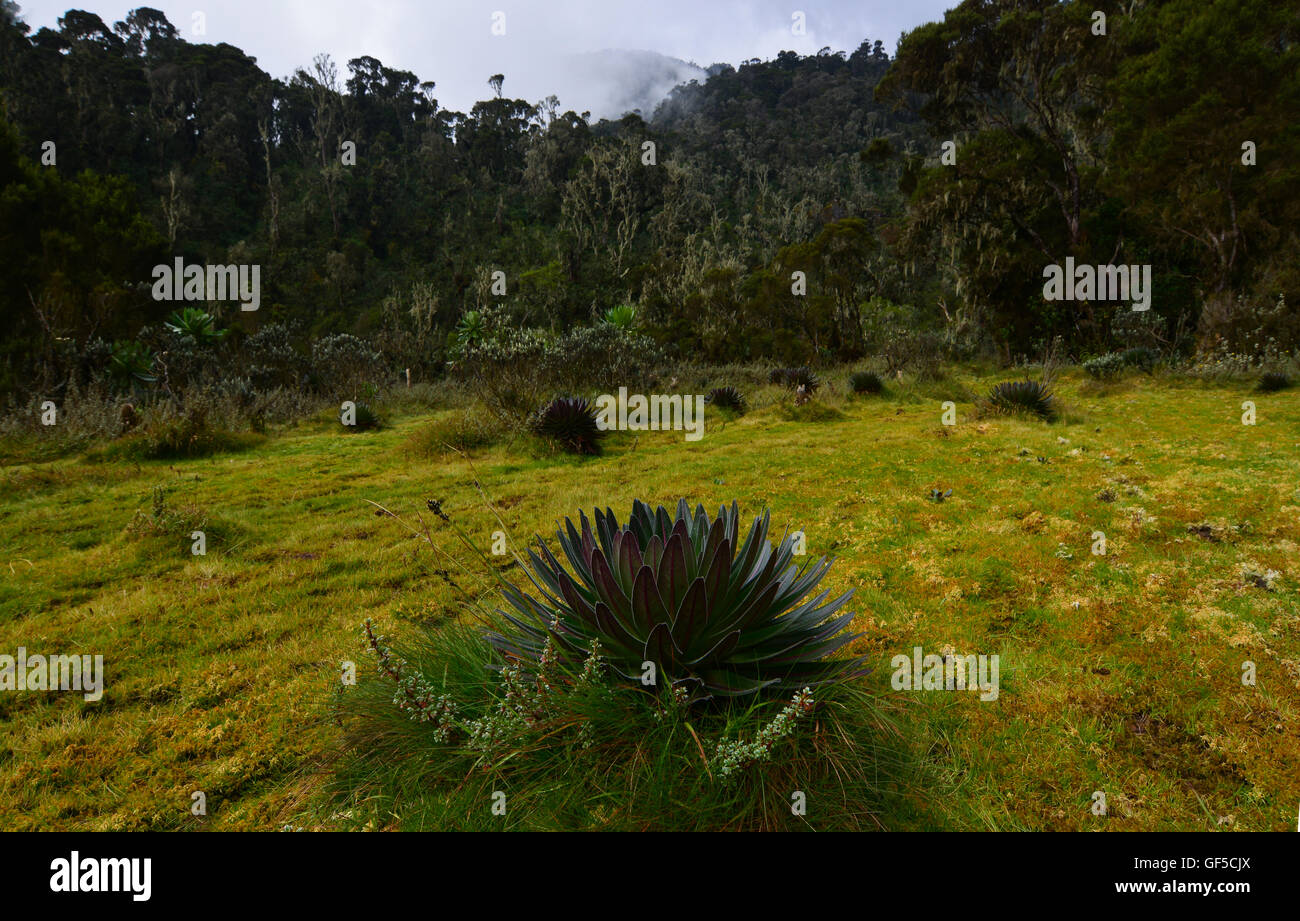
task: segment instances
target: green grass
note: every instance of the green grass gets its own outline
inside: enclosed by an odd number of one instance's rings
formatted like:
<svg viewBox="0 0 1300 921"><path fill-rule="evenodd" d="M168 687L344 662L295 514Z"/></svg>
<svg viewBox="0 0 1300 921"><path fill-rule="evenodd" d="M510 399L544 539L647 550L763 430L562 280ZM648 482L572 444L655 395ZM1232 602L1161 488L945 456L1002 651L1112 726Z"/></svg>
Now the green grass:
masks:
<svg viewBox="0 0 1300 921"><path fill-rule="evenodd" d="M585 681L577 670L550 669L544 686L521 676L510 683L531 720L526 724L502 711L502 678L482 668L493 653L478 631L460 624L425 634L407 629L404 648L376 639L387 655L397 654L403 677L415 666L432 701L452 700L450 735L439 738L428 721L414 722L395 707L392 676L367 678L341 694L336 712L347 748L330 765L329 800L312 815L343 827L458 830L784 830L811 827L844 830L879 830L883 815L923 823L910 793L926 780L885 708L860 685L825 686L814 692L815 708L794 718L795 734L773 741L771 756L755 762L742 754L739 769L729 771L721 745L751 744L788 703L790 713L801 712L790 700L751 701L722 709L678 707L602 677ZM475 722L486 719L498 741L476 745ZM802 814L790 808L798 796L812 806ZM505 796L503 813L492 812L493 798Z"/></svg>
<svg viewBox="0 0 1300 921"><path fill-rule="evenodd" d="M692 444L677 433L613 434L595 459L550 454L523 438L493 440L450 410L379 406L386 428L357 434L312 421L231 453L166 462L112 456L17 461L12 446L0 453L0 652L103 653L106 693L93 705L70 693L0 693L0 818L7 829L412 827L441 808L425 788L397 815L392 791L359 808L341 807L328 770L343 733L329 716L344 659L371 669L358 626L368 616L397 639L459 620L463 610L438 569L490 603L490 583L464 570L449 533L433 531L446 553L435 552L366 500L410 518L434 498L486 548L501 516L513 542L552 532L556 518L599 505L626 514L632 501L738 503L748 515L770 506L775 530L803 529L810 554L838 556L823 588L855 588L857 647L874 667L861 689L880 699L928 778L875 815L882 828L1291 829L1300 797L1300 569L1300 401L1293 395L1143 376L1099 388L1076 371L1055 384L1063 415L1055 424L1014 417L976 419L973 398L1003 378L961 371L950 380L916 386L891 381L884 398L849 399L844 375L828 375L812 404L794 408L781 388L742 384L752 410L739 419L707 414L709 434ZM889 659L914 647L1001 656L1001 694L894 692ZM151 513L154 486L167 486L165 528L131 527L137 511ZM1271 593L1242 579L1244 563L1282 574ZM198 516L209 532L207 556L192 557L186 527ZM470 457L440 449L444 432L463 433ZM942 399L957 401L958 426L940 425ZM208 816L191 816L191 792L207 793ZM1094 790L1106 792L1109 816L1089 812ZM1256 402L1258 424L1241 425L1242 401ZM1107 556L1090 554L1093 530L1107 535ZM1257 685L1241 685L1243 661L1256 663ZM540 797L537 816L560 814L552 796ZM942 504L926 498L933 488L954 491Z"/></svg>

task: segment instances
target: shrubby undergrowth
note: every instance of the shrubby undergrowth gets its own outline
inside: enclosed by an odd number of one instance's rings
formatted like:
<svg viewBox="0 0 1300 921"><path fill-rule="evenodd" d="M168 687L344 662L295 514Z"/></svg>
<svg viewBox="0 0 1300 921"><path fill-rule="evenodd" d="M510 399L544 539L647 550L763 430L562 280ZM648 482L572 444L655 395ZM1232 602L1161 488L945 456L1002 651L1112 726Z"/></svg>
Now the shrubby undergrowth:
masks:
<svg viewBox="0 0 1300 921"><path fill-rule="evenodd" d="M631 393L706 393L716 419L776 404L793 420L823 418L841 392L876 393L887 387L892 400L977 400L958 380L955 358L966 351L943 337L894 337L845 377L835 364L791 367L701 364L667 352L641 330L636 310L614 311L610 319L558 333L523 325L505 308L483 308L451 363L416 362L411 385L382 344L388 334L382 331L372 340L346 334L325 336L303 350L290 326L270 322L251 335L228 335L210 315L189 307L165 324L145 329L138 340L88 343L80 369L53 393L10 396L0 422L0 449L25 456L55 456L73 451L140 460L192 457L245 448L276 428L328 414L338 418L343 400L362 406L360 431L369 415L385 419L393 406L421 412L445 408L454 414L434 421L412 445L424 455L484 448L502 439L538 434L537 421L558 396L590 399L626 386ZM1019 367L1049 377L1077 361L1098 393L1128 375L1142 373L1271 387L1272 382L1300 377L1300 358L1267 339L1255 352L1237 354L1218 347L1191 359L1161 344L1151 320L1134 319L1125 328L1128 348L1089 358L1067 355L1057 339L1038 362L1024 360ZM56 408L57 423L42 425L50 403ZM429 338L427 330L403 340L407 344Z"/></svg>

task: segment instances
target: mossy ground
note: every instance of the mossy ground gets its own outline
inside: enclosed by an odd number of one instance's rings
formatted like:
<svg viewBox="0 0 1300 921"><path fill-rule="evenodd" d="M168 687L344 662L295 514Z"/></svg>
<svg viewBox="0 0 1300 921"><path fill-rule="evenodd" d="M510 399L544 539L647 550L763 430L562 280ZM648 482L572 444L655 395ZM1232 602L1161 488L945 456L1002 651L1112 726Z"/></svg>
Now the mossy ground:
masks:
<svg viewBox="0 0 1300 921"><path fill-rule="evenodd" d="M6 463L0 471L0 652L103 653L107 676L103 700L90 704L74 693L0 693L0 826L9 829L268 829L287 824L349 828L347 819L320 819L321 763L338 736L326 713L344 659L369 669L357 627L367 615L399 635L405 622L435 624L458 616L452 590L431 569L446 569L469 591L491 592L366 501L412 517L433 497L486 548L499 525L482 496L498 509L514 541L552 532L556 518L601 505L625 514L634 498L772 509L774 527L804 530L809 554L838 557L823 588L855 588L859 649L873 659L868 687L891 703L940 782L912 794L918 802L934 799L958 828L1288 830L1300 798L1300 397L1141 375L1101 388L1071 372L1055 388L1067 406L1061 422L977 415L969 397L1005 376L958 370L952 380L919 388L895 384L881 397L848 397L845 374L832 375L812 405L794 408L772 388L741 418L710 414L707 437L690 444L677 432L615 435L600 458L548 455L520 438L474 448L469 456L416 449L451 408L388 407L382 430L348 435L324 417L275 434L243 452L168 463L76 458ZM890 658L916 647L1000 656L1000 697L984 703L972 692L899 692L890 687ZM161 484L175 514L154 530L130 525ZM1271 592L1242 577L1243 563L1281 573ZM192 556L187 528L198 517L209 535L207 556ZM939 424L946 393L959 402L956 427ZM206 792L208 816L191 815L191 792ZM1106 793L1108 817L1089 810L1095 790ZM1257 424L1242 425L1242 401L1256 402ZM1091 554L1094 530L1107 535L1106 556ZM1241 682L1246 660L1258 669L1254 687ZM953 492L942 504L927 498L934 488Z"/></svg>

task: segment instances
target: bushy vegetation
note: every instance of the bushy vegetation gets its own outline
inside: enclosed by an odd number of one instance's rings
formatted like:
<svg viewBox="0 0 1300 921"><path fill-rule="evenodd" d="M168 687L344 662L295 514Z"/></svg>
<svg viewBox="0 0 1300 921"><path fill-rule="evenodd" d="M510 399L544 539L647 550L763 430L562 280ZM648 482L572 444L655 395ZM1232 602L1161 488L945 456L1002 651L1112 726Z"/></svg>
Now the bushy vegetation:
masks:
<svg viewBox="0 0 1300 921"><path fill-rule="evenodd" d="M1111 352L1082 362L1083 370L1092 378L1104 381L1110 381L1119 377L1126 371L1131 369L1151 373L1161 358L1155 350L1144 347L1135 347L1119 352Z"/></svg>
<svg viewBox="0 0 1300 921"><path fill-rule="evenodd" d="M473 451L493 444L503 436L503 430L494 421L490 414L477 407L470 407L450 410L426 425L411 438L411 445L418 453L428 456L440 456L450 453Z"/></svg>
<svg viewBox="0 0 1300 921"><path fill-rule="evenodd" d="M1082 366L1084 370L1090 377L1100 380L1114 380L1128 367L1122 354L1117 352L1112 352L1085 361Z"/></svg>

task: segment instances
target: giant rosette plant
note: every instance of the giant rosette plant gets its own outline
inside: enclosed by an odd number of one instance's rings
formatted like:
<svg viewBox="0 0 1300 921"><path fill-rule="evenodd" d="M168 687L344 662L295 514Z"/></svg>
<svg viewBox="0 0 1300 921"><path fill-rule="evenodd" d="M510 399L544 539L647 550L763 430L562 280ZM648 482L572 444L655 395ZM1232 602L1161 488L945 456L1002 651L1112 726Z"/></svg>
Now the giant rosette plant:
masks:
<svg viewBox="0 0 1300 921"><path fill-rule="evenodd" d="M501 611L512 628L488 637L502 656L536 670L545 658L575 671L595 654L617 674L645 690L669 691L690 702L754 695L767 690L786 693L862 674L861 658L829 658L859 635L844 633L854 614L839 612L853 592L829 600L829 591L812 594L832 564L827 558L794 564L794 535L785 535L775 548L768 539L769 513L756 518L742 542L736 503L710 517L701 505L693 513L683 499L674 513L636 501L627 522L620 523L611 509L594 511L594 524L581 512L578 527L568 518L556 534L567 567L541 542L527 553L537 597L508 585L503 591L510 610Z"/></svg>

